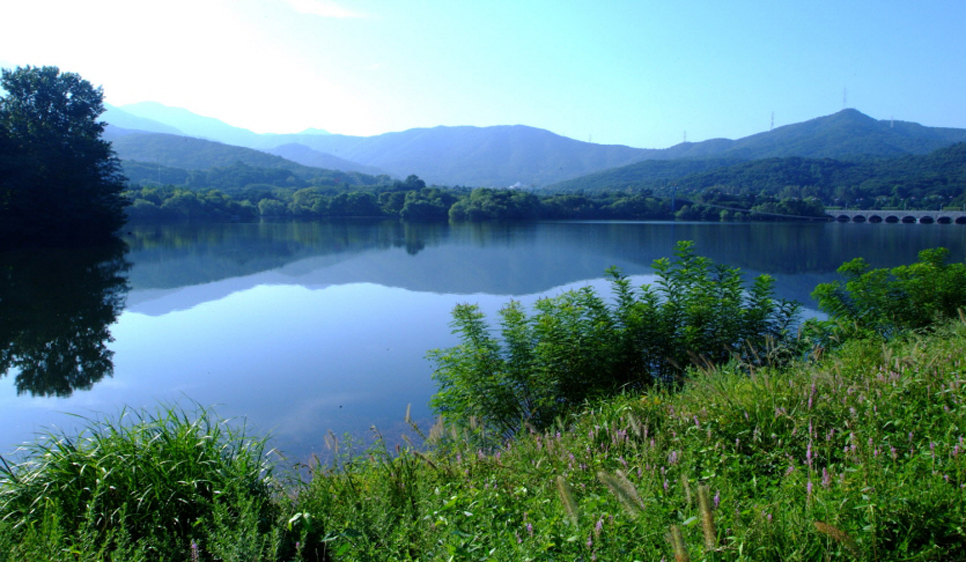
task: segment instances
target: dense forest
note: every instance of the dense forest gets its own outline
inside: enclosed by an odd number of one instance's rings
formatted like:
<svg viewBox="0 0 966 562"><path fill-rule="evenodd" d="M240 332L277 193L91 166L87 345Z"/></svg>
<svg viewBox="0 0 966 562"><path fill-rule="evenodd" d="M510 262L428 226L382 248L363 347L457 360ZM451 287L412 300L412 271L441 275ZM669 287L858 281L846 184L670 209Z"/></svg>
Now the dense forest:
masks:
<svg viewBox="0 0 966 562"><path fill-rule="evenodd" d="M358 186L314 186L299 188L262 183L231 190L167 186L143 187L124 192L131 202L128 212L132 220L250 220L262 217L303 218L372 217L397 218L413 221L469 221L559 219L702 220L728 221L737 220L825 219L824 210L819 200L781 199L750 194L734 197L716 193L702 194L692 199L672 199L656 197L649 192L553 193L536 193L526 190L427 186L415 175L404 180L363 189Z"/></svg>
<svg viewBox="0 0 966 562"><path fill-rule="evenodd" d="M557 184L553 189L562 191L649 190L658 195L689 195L703 194L705 198L719 198L723 195L739 198L752 194L784 200L816 198L826 206L843 206L865 209L895 208L924 209L966 206L966 143L959 143L925 154L886 159L869 157L849 159L787 157L738 162L731 160L687 160L663 162L648 161Z"/></svg>

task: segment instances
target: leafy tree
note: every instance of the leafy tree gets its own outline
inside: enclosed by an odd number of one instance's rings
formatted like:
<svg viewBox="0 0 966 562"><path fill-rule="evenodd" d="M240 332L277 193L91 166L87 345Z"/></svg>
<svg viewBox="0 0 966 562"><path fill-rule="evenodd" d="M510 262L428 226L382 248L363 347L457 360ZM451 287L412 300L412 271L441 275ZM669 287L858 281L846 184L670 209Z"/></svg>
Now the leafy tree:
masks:
<svg viewBox="0 0 966 562"><path fill-rule="evenodd" d="M57 67L27 67L3 71L0 83L7 94L0 98L0 148L3 155L0 167L0 237L15 240L102 238L109 236L125 222L124 207L128 202L119 195L124 186L119 163L109 143L101 139L105 124L96 119L104 111L102 90L73 73L61 73Z"/></svg>
<svg viewBox="0 0 966 562"><path fill-rule="evenodd" d="M530 317L519 302L511 302L500 311L501 338L494 337L477 305L461 304L454 309L452 324L461 344L450 349L430 351L429 357L435 364L434 377L440 388L431 402L438 413L466 426L475 422L492 437L509 437L526 423L542 428L585 400L623 390L679 382L690 364L722 363L735 358L749 364L769 356L781 359L797 346L792 329L797 320L799 304L773 299L773 279L763 274L745 289L739 269L715 264L695 254L692 242L679 243L675 260L661 259L655 262L658 284L634 289L627 278L614 268L610 270L613 298L608 302L587 287L537 301Z"/></svg>

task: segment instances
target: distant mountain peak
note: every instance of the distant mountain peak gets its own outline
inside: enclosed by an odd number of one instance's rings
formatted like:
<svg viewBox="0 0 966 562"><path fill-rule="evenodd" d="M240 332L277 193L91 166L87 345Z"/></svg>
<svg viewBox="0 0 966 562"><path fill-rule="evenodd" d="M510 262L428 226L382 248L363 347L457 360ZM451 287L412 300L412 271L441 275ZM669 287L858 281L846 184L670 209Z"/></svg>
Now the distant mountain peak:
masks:
<svg viewBox="0 0 966 562"><path fill-rule="evenodd" d="M297 134L316 135L330 135L333 134L326 130L317 128L308 128Z"/></svg>

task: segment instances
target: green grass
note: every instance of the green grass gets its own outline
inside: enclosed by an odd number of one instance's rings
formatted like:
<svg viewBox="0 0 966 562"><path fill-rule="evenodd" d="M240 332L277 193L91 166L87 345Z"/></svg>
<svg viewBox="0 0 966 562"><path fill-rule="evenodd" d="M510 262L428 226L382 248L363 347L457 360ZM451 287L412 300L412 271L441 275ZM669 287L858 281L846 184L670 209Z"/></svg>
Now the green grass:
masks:
<svg viewBox="0 0 966 562"><path fill-rule="evenodd" d="M51 437L27 451L23 464L7 469L0 484L0 553L11 551L6 560L194 560L473 560L734 560L965 560L966 544L966 324L955 321L928 335L908 335L883 344L881 340L851 341L822 358L779 371L763 368L749 374L732 365L693 374L684 389L621 396L598 402L540 432L526 431L499 447L481 450L472 434L440 424L408 434L415 446L389 450L330 439L335 461L315 464L308 479L282 493L266 461L264 443L236 435L206 412L188 414L170 409L129 422L95 422L80 438Z"/></svg>
<svg viewBox="0 0 966 562"><path fill-rule="evenodd" d="M244 433L200 407L190 412L174 406L161 408L154 412L127 410L112 418L90 419L80 435L49 434L19 451L20 463L0 467L0 534L12 544L5 560L186 560L201 547L210 552L255 542L263 552L273 549L273 523L279 511L265 439L248 439ZM233 545L222 544L228 527L235 536ZM242 522L245 531L236 530Z"/></svg>
<svg viewBox="0 0 966 562"><path fill-rule="evenodd" d="M470 438L442 431L433 454L424 457L410 451L349 457L335 468L318 468L298 501L324 531L338 560L658 560L676 557L668 536L676 526L691 559L740 560L954 560L966 557L966 452L962 441L966 431L966 327L959 322L927 337L912 336L885 344L880 341L849 342L835 355L781 372L763 369L750 376L730 366L694 375L683 391L624 396L595 404L546 432L525 434L495 451L477 450ZM712 509L700 510L699 496L706 488Z"/></svg>

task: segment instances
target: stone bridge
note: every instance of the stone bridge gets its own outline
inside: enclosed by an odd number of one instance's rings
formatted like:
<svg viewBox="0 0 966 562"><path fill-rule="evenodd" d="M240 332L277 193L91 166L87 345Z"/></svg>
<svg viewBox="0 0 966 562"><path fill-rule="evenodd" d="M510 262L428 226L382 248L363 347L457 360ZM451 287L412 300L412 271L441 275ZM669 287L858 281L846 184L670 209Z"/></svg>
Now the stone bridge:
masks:
<svg viewBox="0 0 966 562"><path fill-rule="evenodd" d="M966 225L966 212L960 211L917 211L895 210L826 210L826 214L833 220L839 222L870 223L913 224L917 223L922 224L953 224Z"/></svg>

